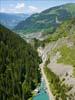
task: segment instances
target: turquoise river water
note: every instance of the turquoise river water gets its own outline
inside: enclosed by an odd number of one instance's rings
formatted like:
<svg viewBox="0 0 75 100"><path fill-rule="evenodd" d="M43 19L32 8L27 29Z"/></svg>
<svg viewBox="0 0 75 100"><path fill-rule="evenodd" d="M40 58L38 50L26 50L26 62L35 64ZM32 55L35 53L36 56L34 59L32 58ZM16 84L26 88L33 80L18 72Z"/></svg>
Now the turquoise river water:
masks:
<svg viewBox="0 0 75 100"><path fill-rule="evenodd" d="M47 93L46 86L44 80L41 81L40 90L38 94L37 92L37 95L33 97L33 100L49 100L49 97Z"/></svg>

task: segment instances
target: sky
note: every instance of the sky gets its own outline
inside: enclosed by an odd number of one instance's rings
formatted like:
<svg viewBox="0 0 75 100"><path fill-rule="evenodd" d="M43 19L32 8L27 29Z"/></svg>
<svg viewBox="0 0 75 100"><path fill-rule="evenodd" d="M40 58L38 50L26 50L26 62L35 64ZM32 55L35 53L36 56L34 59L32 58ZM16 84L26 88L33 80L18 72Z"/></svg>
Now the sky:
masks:
<svg viewBox="0 0 75 100"><path fill-rule="evenodd" d="M56 6L68 3L75 3L75 0L0 0L0 12L11 13L22 13L29 14L30 12L30 14L34 13L38 13L46 9Z"/></svg>

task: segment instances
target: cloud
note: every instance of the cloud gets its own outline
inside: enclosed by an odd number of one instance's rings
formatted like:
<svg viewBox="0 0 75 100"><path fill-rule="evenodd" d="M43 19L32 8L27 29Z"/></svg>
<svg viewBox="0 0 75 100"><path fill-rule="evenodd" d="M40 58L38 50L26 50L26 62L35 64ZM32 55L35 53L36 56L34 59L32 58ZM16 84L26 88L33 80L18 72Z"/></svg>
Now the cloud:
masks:
<svg viewBox="0 0 75 100"><path fill-rule="evenodd" d="M30 13L34 13L39 12L39 9L36 7L32 6L28 6Z"/></svg>
<svg viewBox="0 0 75 100"><path fill-rule="evenodd" d="M24 12L25 8L25 4L23 3L19 3L15 6L14 11L21 13Z"/></svg>
<svg viewBox="0 0 75 100"><path fill-rule="evenodd" d="M15 13L23 13L25 9L25 4L23 3L18 3L13 7L11 6L10 8L6 8L5 10L5 8L1 8L0 11L1 12L12 13L12 12Z"/></svg>
<svg viewBox="0 0 75 100"><path fill-rule="evenodd" d="M5 9L4 8L0 8L0 12L5 12Z"/></svg>
<svg viewBox="0 0 75 100"><path fill-rule="evenodd" d="M40 9L36 7L31 5L29 6L25 5L25 3L21 2L22 3L18 3L15 5L12 4L8 6L10 7L4 8L1 7L0 12L11 13L23 13L27 12L32 14L35 13L42 11Z"/></svg>
<svg viewBox="0 0 75 100"><path fill-rule="evenodd" d="M15 8L16 9L24 9L25 8L25 4L23 3L18 3Z"/></svg>

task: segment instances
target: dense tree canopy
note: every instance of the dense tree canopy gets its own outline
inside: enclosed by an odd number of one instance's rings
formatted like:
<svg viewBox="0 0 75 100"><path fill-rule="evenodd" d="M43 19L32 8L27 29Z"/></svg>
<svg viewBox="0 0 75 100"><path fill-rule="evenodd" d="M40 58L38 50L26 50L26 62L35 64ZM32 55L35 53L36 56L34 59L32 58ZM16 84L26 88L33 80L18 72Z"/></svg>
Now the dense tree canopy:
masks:
<svg viewBox="0 0 75 100"><path fill-rule="evenodd" d="M39 64L41 61L41 60L38 56L38 54L33 48L17 35L4 27L1 24L0 26L0 100L26 100L31 96L31 92L39 82L40 78L40 73L38 69Z"/></svg>

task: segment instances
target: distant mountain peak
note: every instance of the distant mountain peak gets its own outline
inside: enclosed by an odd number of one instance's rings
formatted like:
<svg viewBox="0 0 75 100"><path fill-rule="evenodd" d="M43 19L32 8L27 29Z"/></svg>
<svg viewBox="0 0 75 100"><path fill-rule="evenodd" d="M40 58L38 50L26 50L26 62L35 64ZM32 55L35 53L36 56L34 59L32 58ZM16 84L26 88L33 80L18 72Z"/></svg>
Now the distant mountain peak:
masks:
<svg viewBox="0 0 75 100"><path fill-rule="evenodd" d="M7 27L7 28L11 29L16 26L19 22L24 20L28 17L30 16L28 14L20 13L0 13L0 23Z"/></svg>

